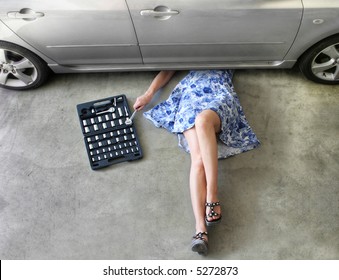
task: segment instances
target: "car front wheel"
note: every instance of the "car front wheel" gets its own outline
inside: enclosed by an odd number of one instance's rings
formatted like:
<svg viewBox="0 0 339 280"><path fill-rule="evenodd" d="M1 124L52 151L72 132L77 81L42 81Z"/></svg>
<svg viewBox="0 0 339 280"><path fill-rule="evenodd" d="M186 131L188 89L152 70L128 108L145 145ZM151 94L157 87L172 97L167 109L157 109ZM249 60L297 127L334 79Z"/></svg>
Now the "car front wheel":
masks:
<svg viewBox="0 0 339 280"><path fill-rule="evenodd" d="M43 83L45 82L48 77L50 70L44 61L37 56L33 53L26 49L11 43L5 42L0 42L0 86L7 89L18 90L30 89L39 87Z"/></svg>
<svg viewBox="0 0 339 280"><path fill-rule="evenodd" d="M326 84L339 84L339 36L337 35L326 39L317 44L310 49L300 58L299 63L299 67L304 76L309 79L316 82Z"/></svg>

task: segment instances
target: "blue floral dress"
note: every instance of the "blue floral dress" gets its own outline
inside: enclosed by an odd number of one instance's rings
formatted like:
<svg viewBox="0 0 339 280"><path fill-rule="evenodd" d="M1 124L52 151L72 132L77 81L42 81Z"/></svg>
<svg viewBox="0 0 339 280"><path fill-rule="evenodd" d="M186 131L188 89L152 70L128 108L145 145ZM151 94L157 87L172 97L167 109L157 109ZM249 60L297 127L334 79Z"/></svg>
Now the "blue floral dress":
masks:
<svg viewBox="0 0 339 280"><path fill-rule="evenodd" d="M221 130L218 136L220 140L218 143L218 158L224 158L250 150L258 146L259 142L255 134L252 130L247 121L232 83L233 70L206 70L204 71L190 71L188 75L184 77L174 89L167 100L157 105L150 110L144 113L144 116L151 121L155 126L164 128L170 132L178 135L179 142L179 146L189 153L188 144L183 134L184 131L193 127L195 123L195 119L198 114L204 110L213 110L218 114L221 120Z"/></svg>

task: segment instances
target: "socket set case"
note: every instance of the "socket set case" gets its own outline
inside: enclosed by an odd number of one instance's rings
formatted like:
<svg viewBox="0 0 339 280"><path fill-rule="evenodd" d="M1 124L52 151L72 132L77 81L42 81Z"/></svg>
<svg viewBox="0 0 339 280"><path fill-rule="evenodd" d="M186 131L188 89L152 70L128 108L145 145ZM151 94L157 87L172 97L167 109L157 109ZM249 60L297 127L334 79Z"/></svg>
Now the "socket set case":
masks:
<svg viewBox="0 0 339 280"><path fill-rule="evenodd" d="M76 105L77 110L88 156L91 168L94 170L102 168L113 164L140 159L142 155L141 147L137 135L136 130L133 124L125 124L126 120L131 116L130 111L125 94L102 99Z"/></svg>

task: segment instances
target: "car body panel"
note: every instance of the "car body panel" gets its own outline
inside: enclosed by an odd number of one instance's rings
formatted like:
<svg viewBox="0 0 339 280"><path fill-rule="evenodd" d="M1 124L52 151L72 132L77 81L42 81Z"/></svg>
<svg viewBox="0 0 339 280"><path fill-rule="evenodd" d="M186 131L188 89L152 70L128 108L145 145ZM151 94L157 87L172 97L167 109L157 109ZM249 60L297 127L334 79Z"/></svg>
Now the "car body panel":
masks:
<svg viewBox="0 0 339 280"><path fill-rule="evenodd" d="M302 16L302 4L300 0L271 1L205 0L188 0L184 1L178 0L127 0L138 38L144 63L174 63L179 61L183 63L198 62L208 62L261 61L275 61L282 60L291 46L298 31ZM178 12L178 14L168 18L153 16L141 15L142 11L155 9L162 6Z"/></svg>
<svg viewBox="0 0 339 280"><path fill-rule="evenodd" d="M98 1L82 0L39 1L29 0L19 0L17 1L1 1L1 8L0 19L12 30L20 37L35 48L58 63L66 65L89 64L122 63L142 63L141 57L135 33L126 4L125 0L102 0ZM13 13L29 14L33 11L44 15L33 20L18 18Z"/></svg>
<svg viewBox="0 0 339 280"><path fill-rule="evenodd" d="M339 1L327 0L323 1L313 0L214 0L103 0L99 1L83 0L62 0L58 1L18 0L14 1L0 0L0 40L14 43L32 51L44 60L54 72L60 73L77 72L96 72L173 69L234 68L290 68L307 49L324 38L339 33ZM141 11L153 9L158 6L166 6L178 11L180 13L165 20L141 15ZM38 12L42 12L44 16L31 20L27 20L9 17L10 12L19 11L24 8L29 8ZM314 24L313 21L320 18L325 21L321 24Z"/></svg>
<svg viewBox="0 0 339 280"><path fill-rule="evenodd" d="M304 13L302 22L298 34L294 43L293 44L291 49L288 53L285 58L287 60L293 60L297 59L308 49L320 41L324 39L334 35L339 34L339 0L325 0L321 1L317 0L303 0L304 9Z"/></svg>
<svg viewBox="0 0 339 280"><path fill-rule="evenodd" d="M49 65L57 65L57 63L34 48L18 36L1 21L0 22L0 40L16 44L25 48L33 52L39 56L41 58Z"/></svg>

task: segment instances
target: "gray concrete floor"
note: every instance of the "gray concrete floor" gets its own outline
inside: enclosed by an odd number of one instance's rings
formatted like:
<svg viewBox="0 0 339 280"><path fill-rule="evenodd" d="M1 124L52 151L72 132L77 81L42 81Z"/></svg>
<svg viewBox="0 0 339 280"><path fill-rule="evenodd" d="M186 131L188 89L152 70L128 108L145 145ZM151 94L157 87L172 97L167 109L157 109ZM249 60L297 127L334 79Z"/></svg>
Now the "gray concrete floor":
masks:
<svg viewBox="0 0 339 280"><path fill-rule="evenodd" d="M188 188L189 156L177 147L176 137L161 129L156 128L139 114L135 121L145 158L137 161L115 165L99 171L92 171L89 165L76 111L76 104L126 93L131 107L136 97L146 90L155 72L142 73L127 73L60 75L53 76L45 86L34 91L14 92L0 89L0 163L0 259L203 259L189 250L190 240L194 232L194 224ZM219 185L224 217L222 224L210 232L210 253L207 259L339 259L339 86L317 85L302 78L297 70L265 70L247 71L243 70L236 73L234 83L248 120L262 143L261 148L219 162ZM152 104L168 96L169 92L185 73L178 74Z"/></svg>

